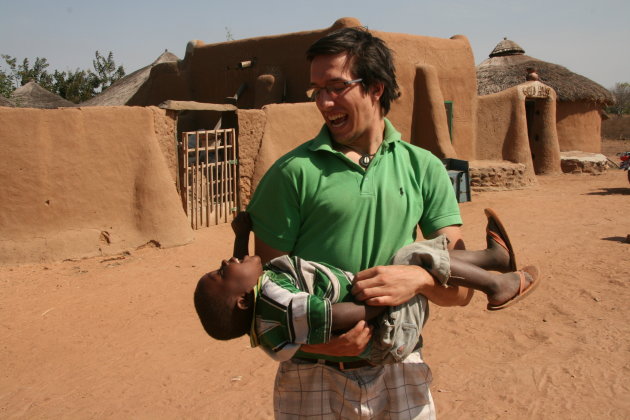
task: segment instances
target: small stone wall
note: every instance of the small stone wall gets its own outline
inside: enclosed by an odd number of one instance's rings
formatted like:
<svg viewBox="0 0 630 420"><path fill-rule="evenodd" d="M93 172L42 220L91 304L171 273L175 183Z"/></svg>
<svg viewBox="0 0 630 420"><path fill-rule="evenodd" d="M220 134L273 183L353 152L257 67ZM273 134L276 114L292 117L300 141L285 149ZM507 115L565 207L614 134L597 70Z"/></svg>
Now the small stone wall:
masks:
<svg viewBox="0 0 630 420"><path fill-rule="evenodd" d="M471 188L474 191L495 191L527 188L537 183L535 177L528 175L524 164L505 161L492 161L485 160L481 161L469 161L470 170Z"/></svg>
<svg viewBox="0 0 630 420"><path fill-rule="evenodd" d="M609 165L608 160L603 154L595 153L590 153L579 151L570 151L566 152L561 152L561 168L564 173L585 173L595 175L601 174L606 171Z"/></svg>

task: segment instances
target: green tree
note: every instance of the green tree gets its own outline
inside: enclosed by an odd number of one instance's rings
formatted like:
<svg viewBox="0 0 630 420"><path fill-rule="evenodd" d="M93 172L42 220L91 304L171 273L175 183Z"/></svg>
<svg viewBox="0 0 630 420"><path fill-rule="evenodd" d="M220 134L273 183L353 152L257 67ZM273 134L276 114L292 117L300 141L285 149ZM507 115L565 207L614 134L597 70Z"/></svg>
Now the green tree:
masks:
<svg viewBox="0 0 630 420"><path fill-rule="evenodd" d="M7 67L6 71L0 67L0 95L7 97L17 88L33 80L46 89L68 100L77 103L87 100L108 88L113 83L125 75L123 66L116 66L112 51L105 57L96 50L93 65L94 71L78 69L74 71L61 71L56 70L51 74L47 71L49 64L46 58L37 57L32 65L27 57L19 65L17 58L5 54L1 55Z"/></svg>
<svg viewBox="0 0 630 420"><path fill-rule="evenodd" d="M95 96L97 88L99 84L97 77L91 71L87 70L76 69L74 72L70 71L66 71L62 72L56 71L53 76L54 80L54 86L52 91L66 99L75 103L79 103L89 99Z"/></svg>
<svg viewBox="0 0 630 420"><path fill-rule="evenodd" d="M0 85L0 89L2 89L2 96L9 97L13 90L14 90L21 85L18 83L17 64L16 65L17 59L5 54L0 55L8 68L7 72L0 68L2 72Z"/></svg>
<svg viewBox="0 0 630 420"><path fill-rule="evenodd" d="M3 73L6 78L10 81L14 89L27 83L32 80L39 84L46 89L51 89L53 84L53 76L47 72L49 65L46 58L36 57L34 64L31 67L31 63L28 58L24 58L21 64L17 64L17 58L3 54L2 57L9 68L9 73Z"/></svg>
<svg viewBox="0 0 630 420"><path fill-rule="evenodd" d="M0 95L1 95L8 98L13 90L14 90L13 86L13 82L10 76L11 75L6 74L5 71L0 68Z"/></svg>
<svg viewBox="0 0 630 420"><path fill-rule="evenodd" d="M110 51L107 57L102 56L97 49L95 53L95 58L93 61L93 65L96 77L98 81L98 87L100 87L100 92L106 89L112 84L124 76L125 72L123 66L116 66L112 52Z"/></svg>
<svg viewBox="0 0 630 420"><path fill-rule="evenodd" d="M34 81L43 87L49 90L52 88L53 82L53 78L51 74L50 75L46 69L50 66L46 58L35 57L37 58L31 68L29 60L26 57L18 67L18 73L21 79L20 84L24 85L30 81Z"/></svg>

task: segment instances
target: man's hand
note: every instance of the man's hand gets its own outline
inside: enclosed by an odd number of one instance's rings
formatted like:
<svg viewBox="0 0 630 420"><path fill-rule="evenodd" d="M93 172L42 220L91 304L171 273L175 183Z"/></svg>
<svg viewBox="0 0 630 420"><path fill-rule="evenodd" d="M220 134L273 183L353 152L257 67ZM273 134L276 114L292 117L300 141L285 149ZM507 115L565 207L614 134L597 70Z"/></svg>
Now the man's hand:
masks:
<svg viewBox="0 0 630 420"><path fill-rule="evenodd" d="M333 356L358 356L364 351L372 335L372 327L367 324L367 322L362 320L357 323L352 329L338 336L333 338L328 342L324 344L306 345L302 345L300 349L305 352Z"/></svg>
<svg viewBox="0 0 630 420"><path fill-rule="evenodd" d="M440 284L425 270L418 266L393 265L395 266L378 266L357 273L352 290L354 297L369 305L380 306L395 306L406 302L417 294L422 294L430 301L440 306L465 306L471 301L473 290L462 287L454 286L445 287Z"/></svg>
<svg viewBox="0 0 630 420"><path fill-rule="evenodd" d="M364 270L356 274L352 291L353 295L359 300L369 305L382 306L395 306L406 302L416 295L421 293L429 288L435 287L435 282L432 276L425 270L418 266L408 265L394 265L390 266L379 266Z"/></svg>

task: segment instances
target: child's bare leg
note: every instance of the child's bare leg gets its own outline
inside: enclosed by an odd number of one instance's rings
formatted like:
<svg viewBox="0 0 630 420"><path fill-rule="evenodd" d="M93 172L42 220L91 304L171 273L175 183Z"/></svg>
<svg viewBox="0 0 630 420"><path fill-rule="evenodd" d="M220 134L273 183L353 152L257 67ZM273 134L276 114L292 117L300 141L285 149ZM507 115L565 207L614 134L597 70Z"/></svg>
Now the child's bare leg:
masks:
<svg viewBox="0 0 630 420"><path fill-rule="evenodd" d="M474 251L462 250L451 250L450 255L455 257L460 260L484 269L502 272L504 273L516 270L515 263L508 250L511 246L507 234L503 228L498 226L498 217L490 210L485 211L488 217L486 231L488 232L486 236L487 248L483 250Z"/></svg>
<svg viewBox="0 0 630 420"><path fill-rule="evenodd" d="M504 304L512 299L524 290L526 290L531 286L535 279L528 272L522 272L525 284L521 285L521 275L517 272L512 272L501 274L492 273L455 256L453 251L450 251L451 260L450 264L451 272L451 276L448 281L449 284L471 288L482 292L487 295L489 306L498 306Z"/></svg>

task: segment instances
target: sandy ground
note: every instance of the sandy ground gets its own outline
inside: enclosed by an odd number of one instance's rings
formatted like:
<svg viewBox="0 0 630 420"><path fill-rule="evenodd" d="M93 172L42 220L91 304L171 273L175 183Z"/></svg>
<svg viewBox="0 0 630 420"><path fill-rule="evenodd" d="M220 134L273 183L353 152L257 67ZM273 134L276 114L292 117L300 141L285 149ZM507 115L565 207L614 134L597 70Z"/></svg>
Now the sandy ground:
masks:
<svg viewBox="0 0 630 420"><path fill-rule="evenodd" d="M207 338L195 316L191 298L197 278L231 252L231 235L227 224L198 231L192 245L169 249L144 249L114 258L97 258L48 264L0 267L0 418L147 418L263 419L272 417L272 388L276 364L257 349L250 349L246 338L224 343ZM630 230L630 188L624 172L612 170L602 176L566 175L539 177L539 185L525 190L475 193L471 202L461 204L468 248L483 247L484 207L492 207L500 214L511 235L519 265L537 263L544 274L543 284L531 297L504 311L488 312L481 294L477 294L467 308L433 308L425 332L425 357L432 367L434 376L433 391L440 419L630 419L630 244L625 242Z"/></svg>

